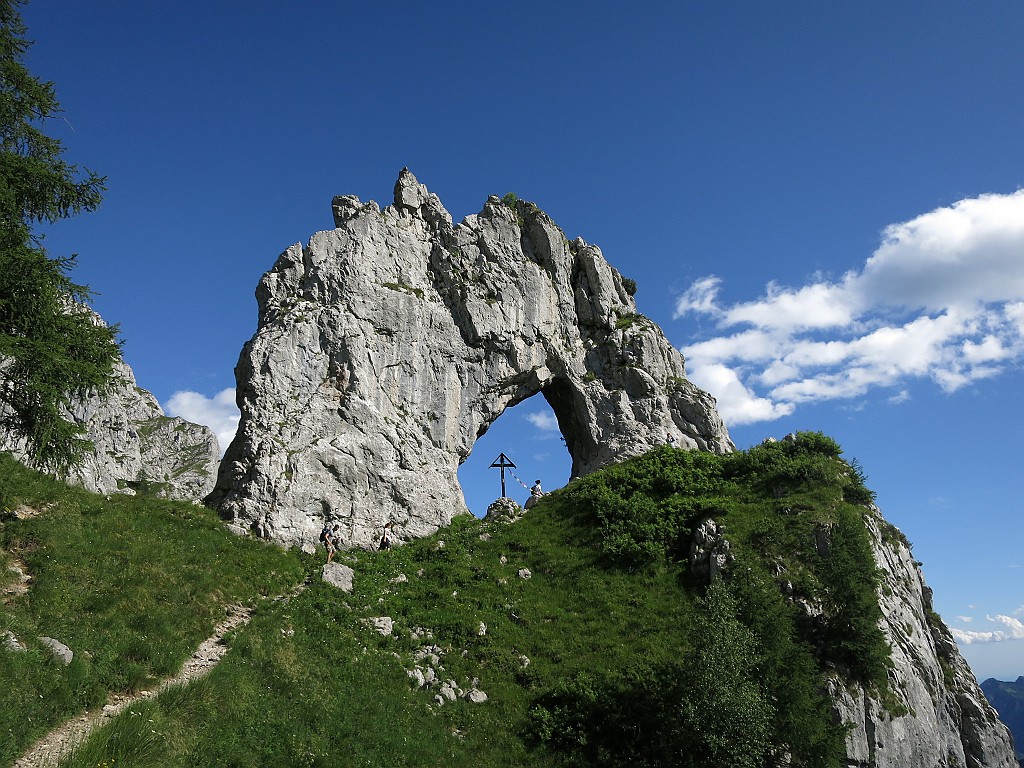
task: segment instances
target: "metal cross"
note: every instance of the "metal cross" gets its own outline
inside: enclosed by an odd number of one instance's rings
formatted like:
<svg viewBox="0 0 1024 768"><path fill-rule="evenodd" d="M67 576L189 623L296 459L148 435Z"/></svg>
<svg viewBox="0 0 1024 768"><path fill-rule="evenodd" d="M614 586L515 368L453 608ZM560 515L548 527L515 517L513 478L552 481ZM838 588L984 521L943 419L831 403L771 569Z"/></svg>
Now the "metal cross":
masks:
<svg viewBox="0 0 1024 768"><path fill-rule="evenodd" d="M503 453L501 453L490 466L492 468L500 468L501 478L501 494L502 498L506 498L505 479L505 468L516 468L516 465Z"/></svg>

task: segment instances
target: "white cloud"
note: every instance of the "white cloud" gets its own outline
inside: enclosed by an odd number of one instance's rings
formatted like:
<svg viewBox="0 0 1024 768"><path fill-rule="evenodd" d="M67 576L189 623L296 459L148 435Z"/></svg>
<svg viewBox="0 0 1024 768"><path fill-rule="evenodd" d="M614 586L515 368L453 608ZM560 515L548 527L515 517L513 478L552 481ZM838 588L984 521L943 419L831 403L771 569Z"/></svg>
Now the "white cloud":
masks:
<svg viewBox="0 0 1024 768"><path fill-rule="evenodd" d="M951 628L950 630L956 640L961 643L967 645L979 643L999 642L1024 639L1024 623L1011 616L999 614L993 616L986 616L987 620L993 624L1000 625L1005 628L985 631L973 631Z"/></svg>
<svg viewBox="0 0 1024 768"><path fill-rule="evenodd" d="M715 395L719 412L728 415L731 422L737 425L772 420L790 414L795 406L791 404L776 404L768 399L756 396L741 382L737 372L723 365L707 365L695 369L690 375L690 379L698 386Z"/></svg>
<svg viewBox="0 0 1024 768"><path fill-rule="evenodd" d="M688 312L696 312L714 315L717 311L717 296L721 280L714 276L708 276L694 282L678 299L674 316L674 320Z"/></svg>
<svg viewBox="0 0 1024 768"><path fill-rule="evenodd" d="M192 391L181 391L173 393L164 406L165 412L172 416L178 416L191 422L208 426L216 435L223 454L237 431L240 415L235 402L235 388L226 388L211 398Z"/></svg>
<svg viewBox="0 0 1024 768"><path fill-rule="evenodd" d="M973 620L973 618L968 616L957 616L956 618L958 622L965 623L971 623Z"/></svg>
<svg viewBox="0 0 1024 768"><path fill-rule="evenodd" d="M557 432L558 428L557 421L553 413L549 412L534 412L525 414L524 418L540 431L545 432Z"/></svg>
<svg viewBox="0 0 1024 768"><path fill-rule="evenodd" d="M882 243L858 271L849 271L834 283L817 276L805 286L790 288L769 283L762 298L726 306L719 301L721 278L710 276L696 281L678 298L674 315L703 314L715 320L720 334L683 348L691 378L716 396L723 418L735 424L769 420L791 413L799 403L858 397L875 388L896 388L890 402L902 402L910 397L907 385L911 380L930 379L947 393L997 374L1024 359L1024 189L1008 195L991 194L965 200L884 229Z"/></svg>

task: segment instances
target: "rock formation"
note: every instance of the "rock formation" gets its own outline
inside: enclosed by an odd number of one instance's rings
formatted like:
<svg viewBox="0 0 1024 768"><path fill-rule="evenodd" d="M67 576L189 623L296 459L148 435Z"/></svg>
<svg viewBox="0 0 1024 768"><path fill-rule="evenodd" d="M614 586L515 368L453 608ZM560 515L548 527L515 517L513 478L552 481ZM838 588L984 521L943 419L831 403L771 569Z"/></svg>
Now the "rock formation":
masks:
<svg viewBox="0 0 1024 768"><path fill-rule="evenodd" d="M97 493L134 493L139 490L174 499L200 501L212 490L221 453L216 437L207 427L165 416L155 397L147 391L138 387L132 370L122 359L114 365L113 381L105 393L90 395L74 402L67 415L85 427L85 437L93 443L93 450L87 453L83 462L62 479ZM9 451L26 464L25 445L17 436L0 431L0 449Z"/></svg>
<svg viewBox="0 0 1024 768"><path fill-rule="evenodd" d="M847 740L848 766L859 768L910 768L940 766L944 768L1018 768L1009 732L985 697L946 626L932 608L930 589L925 584L904 536L876 513L868 518L875 559L883 575L879 598L884 618L882 627L892 648L892 669L888 672L894 700L887 703L858 686L833 679L829 686L838 718L851 727Z"/></svg>
<svg viewBox="0 0 1024 768"><path fill-rule="evenodd" d="M571 458L573 477L672 440L677 446L720 452L733 448L711 397L686 380L683 360L654 323L637 313L632 284L607 263L599 249L578 239L571 242L538 207L510 196L489 198L482 211L456 225L436 197L404 169L394 189L394 204L381 210L377 204L342 195L333 200L335 227L285 251L260 282L258 332L243 348L236 371L241 426L224 459L215 491L208 499L235 527L289 544L310 543L325 520L340 522L346 546L371 546L385 522L393 522L400 539L425 535L466 510L456 472L477 439L504 410L540 392L552 407Z"/></svg>

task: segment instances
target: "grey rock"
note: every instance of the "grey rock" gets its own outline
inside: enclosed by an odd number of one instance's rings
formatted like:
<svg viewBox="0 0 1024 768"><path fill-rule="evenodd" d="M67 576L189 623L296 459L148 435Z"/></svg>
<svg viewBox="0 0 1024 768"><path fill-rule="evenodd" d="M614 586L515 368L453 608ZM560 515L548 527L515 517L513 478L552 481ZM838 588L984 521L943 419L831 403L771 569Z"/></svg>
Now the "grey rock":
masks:
<svg viewBox="0 0 1024 768"><path fill-rule="evenodd" d="M13 652L23 652L27 651L27 647L23 644L13 632L9 630L5 630L3 634L3 641L4 647Z"/></svg>
<svg viewBox="0 0 1024 768"><path fill-rule="evenodd" d="M210 503L237 527L290 545L314 540L325 519L342 525L344 546L372 547L389 520L400 540L427 535L467 511L456 473L477 438L509 407L540 393L554 409L571 458L574 477L671 441L677 447L726 452L733 447L711 397L687 381L682 357L655 324L639 315L625 281L596 248L580 239L570 242L548 216L529 203L506 204L492 196L480 212L455 225L437 198L404 169L395 187L394 204L383 209L348 195L333 199L335 229L314 234L307 245L296 244L283 253L257 287L258 330L242 350L236 371L241 427L226 453Z"/></svg>
<svg viewBox="0 0 1024 768"><path fill-rule="evenodd" d="M40 637L39 641L51 651L55 657L65 665L70 665L73 659L73 651L67 646L54 638L48 637Z"/></svg>
<svg viewBox="0 0 1024 768"><path fill-rule="evenodd" d="M447 701L452 702L457 699L456 689L448 683L444 683L439 690L440 695Z"/></svg>
<svg viewBox="0 0 1024 768"><path fill-rule="evenodd" d="M527 580L532 578L532 572L527 568L522 568L517 571L517 575L520 579Z"/></svg>
<svg viewBox="0 0 1024 768"><path fill-rule="evenodd" d="M735 557L731 551L731 545L724 535L724 527L717 524L715 520L708 518L700 523L694 533L691 545L689 560L691 573L696 576L712 580L734 561Z"/></svg>
<svg viewBox="0 0 1024 768"><path fill-rule="evenodd" d="M120 358L114 366L113 380L104 394L93 392L75 400L65 414L85 429L84 437L93 442L93 449L86 454L82 463L60 479L101 494L118 492L132 494L141 489L161 497L199 502L213 489L220 461L220 449L215 435L207 427L164 415L160 405L150 392L138 387L132 369ZM24 440L11 432L0 430L0 450L10 451L22 462L31 465ZM103 320L89 310L97 324Z"/></svg>
<svg viewBox="0 0 1024 768"><path fill-rule="evenodd" d="M372 617L364 620L365 624L383 636L390 636L393 631L393 620L387 616L381 616L379 617Z"/></svg>
<svg viewBox="0 0 1024 768"><path fill-rule="evenodd" d="M347 593L352 593L354 573L353 569L343 564L332 561L324 565L322 571L322 579L327 583L338 588Z"/></svg>
<svg viewBox="0 0 1024 768"><path fill-rule="evenodd" d="M896 717L865 689L834 679L828 682L837 717L851 727L847 737L848 766L879 768L983 768L1018 768L1009 733L984 695L945 625L932 610L931 595L904 539L873 508L866 515L875 557L884 581L878 595L883 615L882 628L892 648L893 667L889 676L896 696L908 712Z"/></svg>
<svg viewBox="0 0 1024 768"><path fill-rule="evenodd" d="M475 704L479 704L487 701L488 697L485 692L476 688L473 688L463 693L463 698Z"/></svg>
<svg viewBox="0 0 1024 768"><path fill-rule="evenodd" d="M513 499L506 497L501 497L490 504L487 508L485 515L485 520L492 521L513 522L521 517L525 510Z"/></svg>

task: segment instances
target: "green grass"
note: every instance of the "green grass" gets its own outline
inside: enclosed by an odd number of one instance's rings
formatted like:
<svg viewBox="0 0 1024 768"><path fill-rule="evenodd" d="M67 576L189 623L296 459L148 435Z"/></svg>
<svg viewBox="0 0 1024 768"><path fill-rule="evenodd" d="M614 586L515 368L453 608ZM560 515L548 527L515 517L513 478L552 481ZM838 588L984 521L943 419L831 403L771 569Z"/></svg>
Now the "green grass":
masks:
<svg viewBox="0 0 1024 768"><path fill-rule="evenodd" d="M249 626L238 630L222 663L203 681L135 706L98 731L64 767L94 768L106 761L141 768L171 766L548 766L761 765L775 749L789 750L794 768L840 766L844 736L821 692L822 670L835 669L868 686L884 687L888 649L877 627L876 579L863 522L863 477L840 459L838 445L823 436L805 432L797 439L723 457L664 448L579 481L548 497L513 525L462 518L434 536L387 552L341 553L357 574L349 596L317 580L292 600L263 603ZM687 561L692 530L708 515L725 524L736 560L714 585L690 573ZM415 689L407 673L425 643L443 648L440 676L468 689L475 678L488 701L433 704L437 690ZM192 512L178 546L185 551L199 534L236 545L248 557L273 551L231 538L217 539L217 522L195 508L153 503L139 529ZM289 565L234 562L229 568L253 589L266 568L297 578L298 562L278 553ZM111 606L102 623L118 622L123 633L135 622L179 622L138 617L160 612L152 605L119 618L126 605ZM822 605L822 618L810 621L779 589L785 579L798 597ZM367 618L387 615L394 621L394 635L385 638L366 625ZM92 548L119 537L118 527L98 527ZM189 590L190 579L168 576L167 596ZM90 585L86 595L52 602L102 601L103 590ZM166 625L156 627L159 643L178 647ZM141 557L121 565L131 575L148 566ZM113 519L76 511L82 522ZM150 673L169 665L150 660ZM125 499L126 512L140 502ZM125 585L140 581L126 572ZM432 639L412 634L426 628Z"/></svg>
<svg viewBox="0 0 1024 768"><path fill-rule="evenodd" d="M32 577L30 592L0 607L0 632L10 630L29 647L28 653L0 653L0 764L10 763L38 736L72 715L105 702L110 691L132 692L174 673L225 614L228 604L255 602L258 597L286 591L303 579L302 562L292 553L229 535L213 512L187 503L115 495L107 497L73 489L22 467L5 454L0 456L0 496L5 506L47 507L46 511L30 519L0 523L0 547L6 559L18 558ZM55 637L75 653L72 664L64 668L37 641L40 636Z"/></svg>

